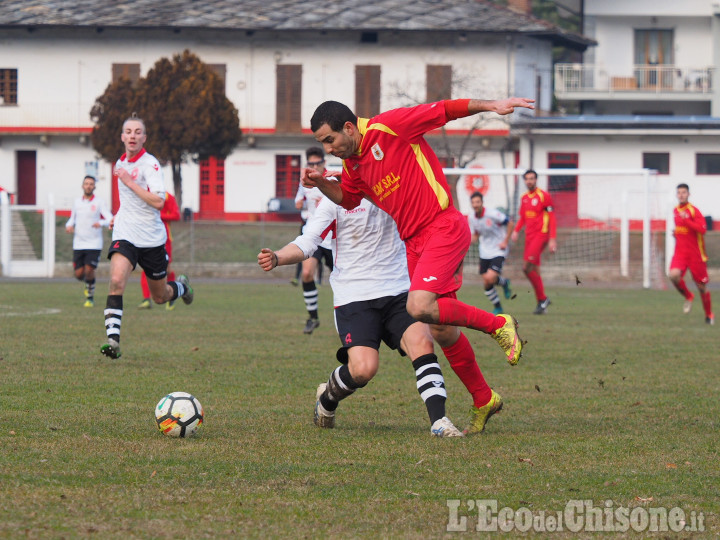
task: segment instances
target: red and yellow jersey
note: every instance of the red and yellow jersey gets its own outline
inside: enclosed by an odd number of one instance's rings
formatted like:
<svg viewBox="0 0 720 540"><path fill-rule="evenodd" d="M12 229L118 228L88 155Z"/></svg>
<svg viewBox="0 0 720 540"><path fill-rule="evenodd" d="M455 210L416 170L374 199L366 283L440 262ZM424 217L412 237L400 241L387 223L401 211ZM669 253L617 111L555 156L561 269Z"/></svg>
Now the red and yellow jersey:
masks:
<svg viewBox="0 0 720 540"><path fill-rule="evenodd" d="M394 219L403 240L412 237L432 222L438 214L450 208L454 208L449 186L437 157L423 137L427 132L445 125L448 121L444 101L406 108L394 109L378 115L370 119L358 118L358 128L363 138L357 154L343 161L341 186L343 190L342 206L348 209L356 208L365 195Z"/></svg>
<svg viewBox="0 0 720 540"><path fill-rule="evenodd" d="M521 202L518 221L515 227L515 231L519 232L524 225L526 228L526 237L528 237L540 234L547 235L551 238L556 238L556 223L553 206L553 202L550 194L537 187L534 191L525 193L521 198Z"/></svg>
<svg viewBox="0 0 720 540"><path fill-rule="evenodd" d="M679 205L674 208L674 219L675 225L674 234L676 242L675 252L698 256L705 263L708 259L705 251L704 240L704 235L707 229L706 220L700 211L689 202L683 205Z"/></svg>

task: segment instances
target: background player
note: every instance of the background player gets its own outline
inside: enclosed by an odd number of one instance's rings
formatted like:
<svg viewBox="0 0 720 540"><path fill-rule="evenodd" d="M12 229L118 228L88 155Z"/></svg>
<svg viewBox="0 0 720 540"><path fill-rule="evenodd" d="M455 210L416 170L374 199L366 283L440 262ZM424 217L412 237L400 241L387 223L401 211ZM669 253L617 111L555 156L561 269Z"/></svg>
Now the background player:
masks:
<svg viewBox="0 0 720 540"><path fill-rule="evenodd" d="M121 138L126 152L116 161L114 173L118 178L120 207L113 221L113 234L108 256L110 260L110 283L105 312L105 325L108 342L101 347L101 353L113 359L120 358L120 333L123 311L123 293L131 273L138 263L148 276L152 298L158 305L181 297L187 305L193 301L194 293L186 276L182 275L175 281L166 281L168 258L165 250L166 232L160 217L160 211L165 203L165 191L162 171L156 158L145 151L144 146L147 136L144 122L134 114L123 123Z"/></svg>
<svg viewBox="0 0 720 540"><path fill-rule="evenodd" d="M416 319L426 323L469 327L490 334L504 350L509 363L514 366L520 358L522 344L517 335L517 322L508 315L494 315L459 301L456 294L462 283L463 260L471 241L467 220L453 205L450 189L437 157L424 138L425 133L441 127L451 120L487 111L503 114L512 113L516 107L533 108L533 101L521 97L495 101L473 100L448 100L388 111L369 119L358 118L346 105L333 101L325 102L317 108L311 119L311 129L317 141L323 144L325 151L343 160L342 183L331 182L315 171L308 169L302 174L305 187L319 187L329 199L349 210L358 206L364 197L368 197L395 220L400 235L406 244L408 267L411 283L407 305L408 312Z"/></svg>
<svg viewBox="0 0 720 540"><path fill-rule="evenodd" d="M689 202L689 185L682 183L677 186L677 193L678 205L673 209L675 226L674 233L676 244L670 266L669 277L676 288L686 299L683 308L684 313L688 314L691 310L694 296L688 289L683 278L685 273L689 269L700 293L706 318L706 323L714 325L714 317L711 307L711 296L706 286L709 281L706 262L708 258L705 251L704 236L707 229L707 223L701 212Z"/></svg>
<svg viewBox="0 0 720 540"><path fill-rule="evenodd" d="M323 261L332 273L333 269L333 260L331 248L332 235L328 235L309 258L302 260L302 266L301 279L305 304L309 317L303 330L305 334L310 334L319 326L318 305L318 291L315 280L316 272L321 271ZM306 221L312 218L320 201L325 197L318 188L305 188L300 182L295 201L296 206L299 210L305 205L307 213ZM306 150L306 165L328 178L337 181L336 177L326 171L324 153L321 147L311 147Z"/></svg>
<svg viewBox="0 0 720 540"><path fill-rule="evenodd" d="M167 191L165 194L165 201L160 216L166 231L167 239L164 246L168 256L167 280L171 281L175 281L175 272L171 269L172 257L172 238L170 221L180 221L180 211L176 200L174 196ZM152 307L151 296L146 275L143 271L141 275L141 287L143 295L143 300L137 307L141 309L149 309ZM174 309L175 300L171 300L165 304L168 311Z"/></svg>
<svg viewBox="0 0 720 540"><path fill-rule="evenodd" d="M75 200L70 217L65 226L68 233L74 234L73 241L73 264L75 278L85 283L85 300L84 307L93 307L96 276L96 269L99 263L103 244L103 234L102 227L108 227L113 216L104 201L93 193L96 187L96 181L93 176L87 175L82 182L83 196Z"/></svg>
<svg viewBox="0 0 720 540"><path fill-rule="evenodd" d="M287 265L311 257L329 229L334 231L333 252L336 258L335 268L330 277L334 298L336 327L342 344L336 356L343 365L333 370L328 382L320 385L317 390L314 422L318 427L331 428L335 426L335 412L339 402L367 384L377 372L379 365L379 349L381 342L409 356L416 374L417 388L427 408L432 435L440 437L457 437L463 435L445 415L446 391L442 374L427 325L414 320L405 309L409 284L404 248L391 217L364 198L355 210L349 211L324 198L319 204L313 217L308 220L303 235L276 252L264 248L258 256L258 263L266 272L279 265Z"/></svg>
<svg viewBox="0 0 720 540"><path fill-rule="evenodd" d="M519 214L519 218L511 237L512 242L517 242L520 230L525 226L525 242L523 270L534 290L537 302L537 306L533 313L538 315L545 314L551 302L545 293L544 286L539 270L542 251L548 246L551 253L555 253L557 248L556 239L556 222L552 199L549 193L537 187L537 173L531 169L524 173L523 177L528 191L522 196Z"/></svg>
<svg viewBox="0 0 720 540"><path fill-rule="evenodd" d="M499 314L503 312L500 300L494 285L498 284L503 288L505 299L511 298L510 281L501 275L504 262L507 256L509 239L513 229L514 223L507 215L496 209L484 207L482 193L474 192L470 198L473 211L469 216L470 229L472 233L472 242L479 241L479 273L483 276L485 294L494 306L493 314Z"/></svg>

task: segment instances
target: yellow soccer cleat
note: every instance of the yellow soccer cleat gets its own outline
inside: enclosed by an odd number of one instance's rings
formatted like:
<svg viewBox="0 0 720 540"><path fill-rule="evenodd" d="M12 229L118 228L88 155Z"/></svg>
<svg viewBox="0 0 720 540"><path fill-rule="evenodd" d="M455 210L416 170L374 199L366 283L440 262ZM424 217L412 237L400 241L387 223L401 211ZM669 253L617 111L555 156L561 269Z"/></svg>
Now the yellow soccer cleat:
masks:
<svg viewBox="0 0 720 540"><path fill-rule="evenodd" d="M94 300L89 298L84 302L83 306L87 308L90 307L94 307Z"/></svg>
<svg viewBox="0 0 720 540"><path fill-rule="evenodd" d="M506 354L508 363L513 366L519 362L523 345L523 343L517 332L518 323L514 317L506 314L500 314L499 317L503 317L506 321L504 325L493 332L491 336L499 344Z"/></svg>
<svg viewBox="0 0 720 540"><path fill-rule="evenodd" d="M140 304L137 305L138 309L150 309L152 308L152 304L149 298L145 299L145 297Z"/></svg>
<svg viewBox="0 0 720 540"><path fill-rule="evenodd" d="M470 425L462 432L466 435L470 435L483 432L485 428L486 424L490 417L501 410L503 406L503 402L501 396L491 389L491 397L489 402L485 405L478 408L473 406L470 411L471 415Z"/></svg>

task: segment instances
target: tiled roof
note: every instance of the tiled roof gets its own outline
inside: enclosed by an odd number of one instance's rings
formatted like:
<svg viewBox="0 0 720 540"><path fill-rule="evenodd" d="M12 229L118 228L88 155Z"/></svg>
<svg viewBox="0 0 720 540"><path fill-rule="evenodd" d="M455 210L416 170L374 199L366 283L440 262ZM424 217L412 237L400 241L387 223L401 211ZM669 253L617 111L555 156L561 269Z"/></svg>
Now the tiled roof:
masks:
<svg viewBox="0 0 720 540"><path fill-rule="evenodd" d="M595 41L578 34L568 32L550 23L517 13L484 0L339 0L332 1L304 0L1 0L0 5L0 27L16 26L74 26L136 28L194 28L209 29L318 31L323 30L347 30L374 31L388 30L411 31L455 31L501 33L518 33L541 36L577 48L584 48Z"/></svg>

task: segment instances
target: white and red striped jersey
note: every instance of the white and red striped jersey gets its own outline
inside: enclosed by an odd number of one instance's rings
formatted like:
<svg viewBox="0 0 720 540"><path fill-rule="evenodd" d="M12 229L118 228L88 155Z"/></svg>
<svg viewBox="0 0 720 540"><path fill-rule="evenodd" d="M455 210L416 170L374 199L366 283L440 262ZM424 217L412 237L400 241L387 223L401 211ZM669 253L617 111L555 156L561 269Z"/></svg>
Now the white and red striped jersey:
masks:
<svg viewBox="0 0 720 540"><path fill-rule="evenodd" d="M308 221L301 235L292 242L309 258L328 232L333 232L332 248L334 261L334 269L330 276L330 282L334 295L334 306L339 306L354 302L398 295L409 290L410 282L408 274L405 247L399 236L397 227L391 217L368 200L363 199L357 207L347 211L326 198L319 204L314 214Z"/></svg>
<svg viewBox="0 0 720 540"><path fill-rule="evenodd" d="M161 246L165 244L167 237L165 228L160 217L161 211L149 205L118 179L118 187L120 206L114 222L112 240L125 240L140 248L145 248ZM165 190L162 170L157 159L143 149L139 154L129 160L124 153L115 164L115 169L123 168L128 171L139 186L165 199Z"/></svg>
<svg viewBox="0 0 720 540"><path fill-rule="evenodd" d="M66 228L70 227L74 227L73 250L102 250L103 244L103 234L102 227L108 227L109 223L112 218L112 214L103 200L95 195L88 199L83 196L75 200L70 217L66 224ZM101 227L93 227L98 223Z"/></svg>

